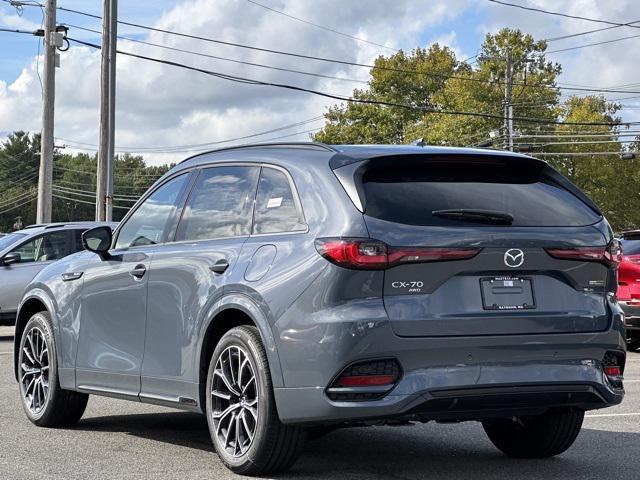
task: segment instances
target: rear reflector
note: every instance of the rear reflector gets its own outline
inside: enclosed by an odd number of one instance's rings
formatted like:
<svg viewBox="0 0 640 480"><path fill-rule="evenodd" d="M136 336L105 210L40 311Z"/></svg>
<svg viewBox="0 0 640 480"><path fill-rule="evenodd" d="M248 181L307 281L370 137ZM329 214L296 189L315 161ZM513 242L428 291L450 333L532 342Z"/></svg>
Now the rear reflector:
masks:
<svg viewBox="0 0 640 480"><path fill-rule="evenodd" d="M546 250L549 255L555 258L571 260L598 262L610 267L616 267L622 259L622 250L620 244L617 240L612 240L607 247L588 247L566 248L547 248Z"/></svg>
<svg viewBox="0 0 640 480"><path fill-rule="evenodd" d="M396 379L393 375L362 375L358 376L344 376L339 379L338 386L343 387L356 387L375 386L392 385Z"/></svg>
<svg viewBox="0 0 640 480"><path fill-rule="evenodd" d="M344 369L330 385L327 389L327 394L330 399L336 401L361 401L379 399L392 390L401 377L401 368L396 359L380 359L360 362L351 365Z"/></svg>
<svg viewBox="0 0 640 480"><path fill-rule="evenodd" d="M347 268L358 269L381 270L402 264L459 260L472 258L480 252L480 248L453 248L431 247L391 247L380 241L367 239L353 238L320 238L315 241L316 248L320 255L334 264Z"/></svg>

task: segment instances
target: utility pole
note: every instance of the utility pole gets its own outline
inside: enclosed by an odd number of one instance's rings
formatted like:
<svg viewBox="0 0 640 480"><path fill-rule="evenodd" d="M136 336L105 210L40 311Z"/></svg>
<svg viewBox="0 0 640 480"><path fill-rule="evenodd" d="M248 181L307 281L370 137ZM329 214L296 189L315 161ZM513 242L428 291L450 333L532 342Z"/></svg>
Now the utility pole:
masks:
<svg viewBox="0 0 640 480"><path fill-rule="evenodd" d="M56 13L56 0L47 0L45 8L44 49L43 94L42 128L41 133L41 152L39 173L36 223L51 223L52 213L53 154L54 150L54 118L55 96L55 73L57 52Z"/></svg>
<svg viewBox="0 0 640 480"><path fill-rule="evenodd" d="M511 151L513 151L513 110L512 99L513 77L513 61L511 51L508 50L506 60L505 93L504 102L504 127L506 135L506 140L507 148Z"/></svg>
<svg viewBox="0 0 640 480"><path fill-rule="evenodd" d="M110 26L109 59L109 135L107 177L106 204L105 221L112 221L113 217L113 186L115 163L115 114L116 92L116 65L117 43L117 0L109 0L110 6Z"/></svg>
<svg viewBox="0 0 640 480"><path fill-rule="evenodd" d="M97 161L96 204L96 220L103 221L112 219L112 204L113 174L114 166L113 162L115 114L115 90L116 80L115 71L117 24L117 0L103 0L103 22L101 60L101 86L99 147Z"/></svg>

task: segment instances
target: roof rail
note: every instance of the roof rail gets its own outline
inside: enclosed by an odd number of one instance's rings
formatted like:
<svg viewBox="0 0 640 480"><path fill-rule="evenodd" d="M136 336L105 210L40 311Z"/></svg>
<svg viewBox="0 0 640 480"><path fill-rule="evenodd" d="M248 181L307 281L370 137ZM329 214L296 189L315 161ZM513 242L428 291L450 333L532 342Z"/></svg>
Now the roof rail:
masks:
<svg viewBox="0 0 640 480"><path fill-rule="evenodd" d="M203 155L234 150L261 148L305 148L322 150L334 153L338 151L331 146L320 142L281 142L275 143L265 143L243 144L221 148L199 153L185 159L178 163L181 164Z"/></svg>

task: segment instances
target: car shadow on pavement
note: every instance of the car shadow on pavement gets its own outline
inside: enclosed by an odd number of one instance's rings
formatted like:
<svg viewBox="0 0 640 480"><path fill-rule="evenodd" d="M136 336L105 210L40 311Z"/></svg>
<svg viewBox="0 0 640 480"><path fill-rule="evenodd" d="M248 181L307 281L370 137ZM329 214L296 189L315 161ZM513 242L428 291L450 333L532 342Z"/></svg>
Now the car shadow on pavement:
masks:
<svg viewBox="0 0 640 480"><path fill-rule="evenodd" d="M199 414L184 412L169 412L167 413L155 413L107 416L101 417L90 417L82 420L72 429L76 430L109 432L122 432L142 438L176 445L214 452L205 417Z"/></svg>
<svg viewBox="0 0 640 480"><path fill-rule="evenodd" d="M506 458L492 446L476 422L456 425L435 425L404 427L374 427L337 430L317 440L308 441L300 458L289 473L283 474L278 478L307 479L346 478L387 479L488 479L516 478L520 479L563 478L571 479L636 478L640 467L640 456L632 453L640 442L640 433L628 433L584 428L574 446L566 453L556 458L541 460L522 460ZM74 428L88 431L123 432L137 437L170 444L213 452L206 421L202 415L180 412L170 412L96 417L84 419Z"/></svg>

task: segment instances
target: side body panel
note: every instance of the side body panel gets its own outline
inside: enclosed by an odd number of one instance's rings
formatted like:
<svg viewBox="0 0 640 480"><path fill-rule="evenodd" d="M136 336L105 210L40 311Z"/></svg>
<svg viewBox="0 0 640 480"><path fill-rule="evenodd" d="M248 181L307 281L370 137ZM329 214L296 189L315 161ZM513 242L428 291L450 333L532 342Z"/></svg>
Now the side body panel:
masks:
<svg viewBox="0 0 640 480"><path fill-rule="evenodd" d="M105 390L115 395L137 396L140 390L140 376L144 346L147 299L148 273L140 278L133 277L132 272L136 267L143 266L148 270L150 265L150 256L144 252L127 252L113 251L111 258L87 267L84 272L84 285L82 296L81 328L76 363L76 373L77 389L86 391Z"/></svg>
<svg viewBox="0 0 640 480"><path fill-rule="evenodd" d="M234 271L244 238L230 238L218 240L170 243L155 249L150 269L146 333L140 395L142 400L178 402L180 397L194 400L198 399L199 366L193 361L197 347L202 324L212 317L216 305L222 297L225 276ZM218 260L227 260L230 266L224 274L215 273L210 269Z"/></svg>

